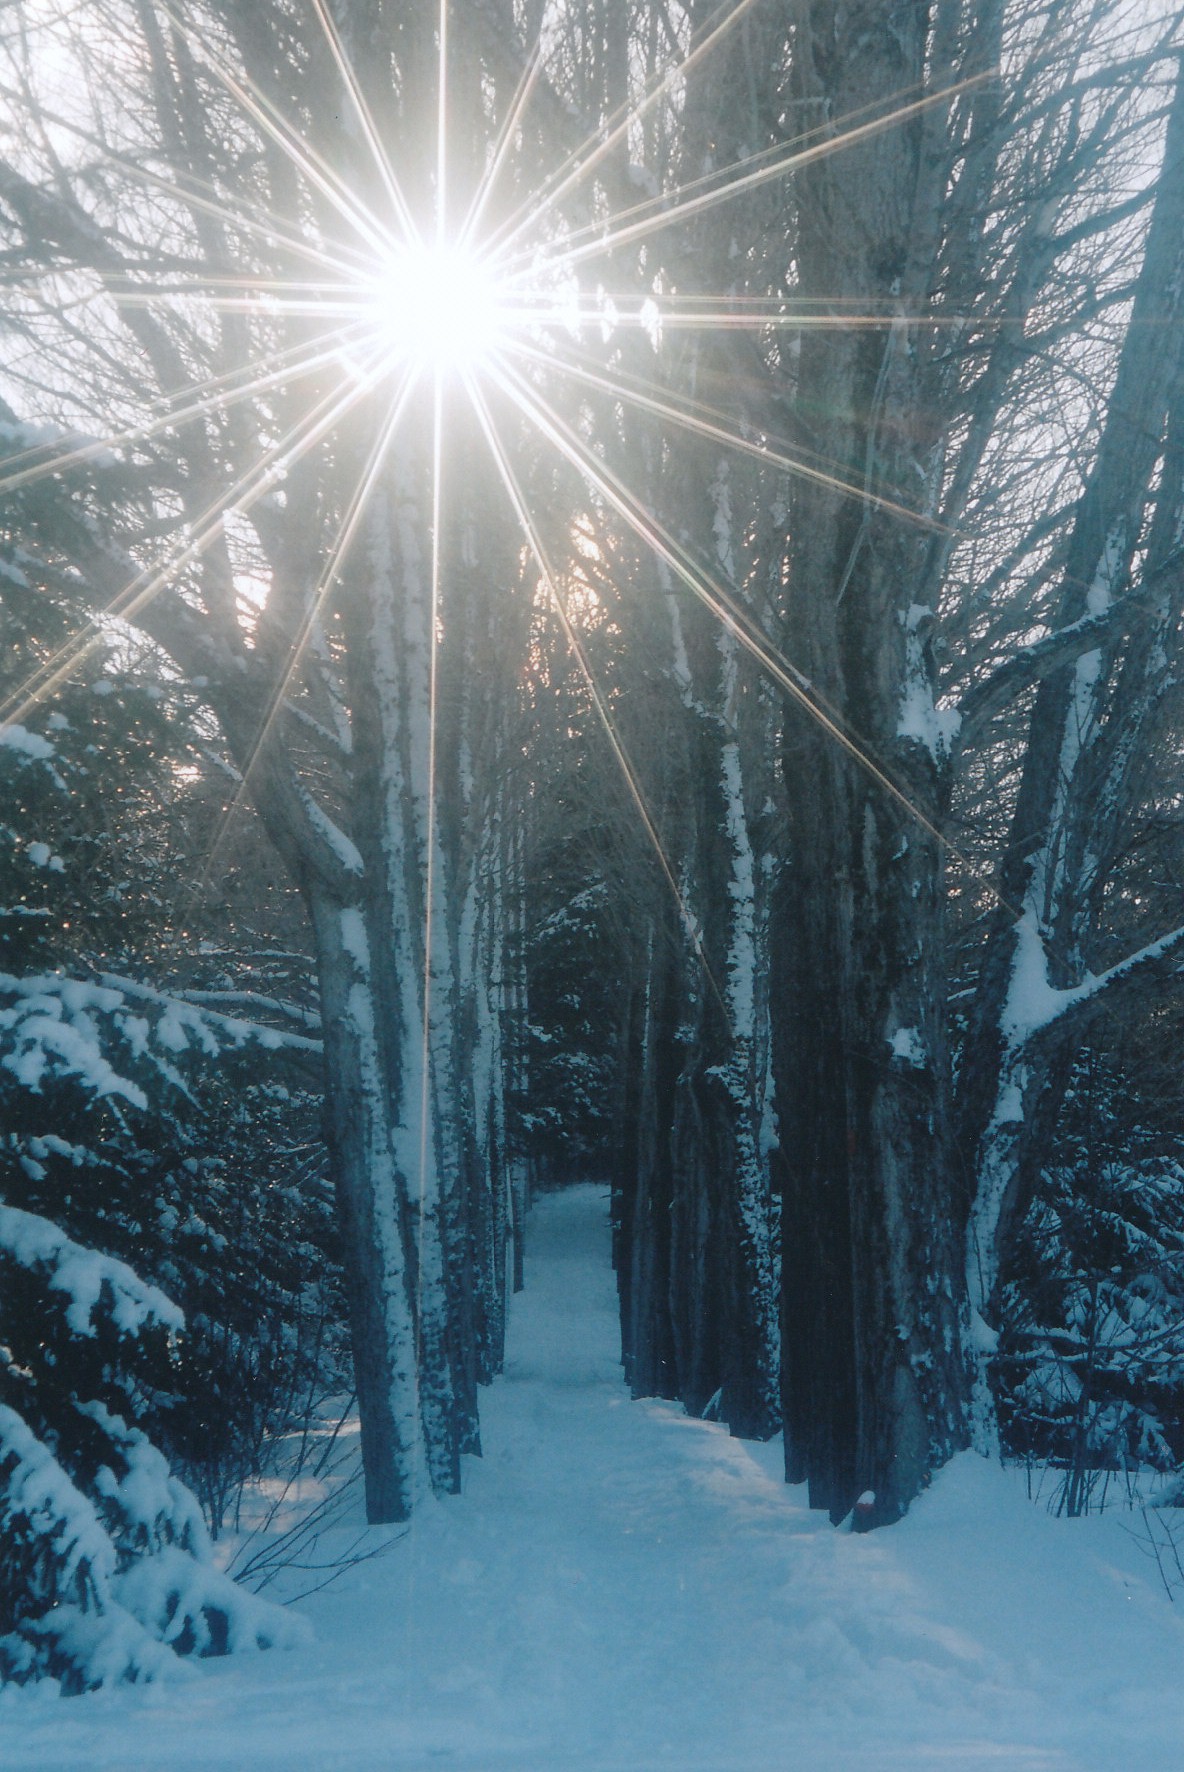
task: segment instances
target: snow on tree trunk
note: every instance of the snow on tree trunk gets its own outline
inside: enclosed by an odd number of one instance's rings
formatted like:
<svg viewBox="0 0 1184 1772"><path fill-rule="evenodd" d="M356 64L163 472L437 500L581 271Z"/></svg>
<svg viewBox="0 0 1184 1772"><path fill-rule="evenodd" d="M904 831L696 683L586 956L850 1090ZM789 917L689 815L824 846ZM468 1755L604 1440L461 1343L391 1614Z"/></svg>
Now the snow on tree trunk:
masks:
<svg viewBox="0 0 1184 1772"><path fill-rule="evenodd" d="M770 1157L777 1144L771 1095L768 977L768 869L754 849L744 788L742 740L738 705L745 691L759 701L762 692L756 684L742 684L735 636L724 632L718 640L722 657L721 702L725 736L721 749L721 790L729 866L725 992L732 1044L722 1079L735 1113L735 1176L732 1190L740 1261L741 1310L749 1319L745 1369L732 1377L729 1418L769 1432L780 1419L779 1241L770 1178ZM766 722L758 726L762 754L768 755ZM745 1408L736 1395L744 1384L751 1392Z"/></svg>
<svg viewBox="0 0 1184 1772"><path fill-rule="evenodd" d="M777 1226L772 1174L775 1143L769 1064L768 902L772 886L772 843L753 834L772 820L774 702L736 641L678 579L668 557L645 576L646 609L635 614L646 672L636 718L664 726L660 750L653 730L639 732L638 745L669 871L653 914L645 987L634 1002L626 1116L633 1142L616 1205L627 1369L634 1391L677 1396L695 1413L709 1412L743 1435L771 1436L780 1420ZM746 606L755 584L751 561L768 524L749 515L760 496L760 477L690 438L650 438L642 425L636 438L631 485L653 496L671 534L694 562L697 581ZM690 78L679 146L680 170L690 179L753 148L731 99L747 73L749 48L735 37L697 67ZM735 207L658 245L669 261L662 273L683 297L724 291L749 272L735 244L747 221ZM664 353L661 373L685 394L716 385L744 407L727 341L705 335ZM661 703L656 705L650 673L661 660Z"/></svg>
<svg viewBox="0 0 1184 1772"><path fill-rule="evenodd" d="M946 733L936 709L924 526L885 508L932 486L937 416L925 407L922 354L901 327L804 329L798 358L797 405L809 416L811 447L855 492L800 477L790 481L783 650L845 733L899 783L919 818L797 702L787 702L781 757L790 812L789 851L772 940L784 957L776 1002L776 1072L786 1171L783 1223L783 1387L788 1475L809 1480L811 1500L841 1519L865 1491L875 1495L860 1524L894 1519L964 1437L965 1384L959 1315L962 1267L951 1197L940 846L929 828L939 816ZM923 258L932 223L924 131L903 125L819 160L797 178L797 292L806 303L851 302L861 314L923 305L932 268ZM836 116L867 115L924 86L926 20L859 3L844 14L837 39L833 8L803 5L797 24L793 68L796 96Z"/></svg>
<svg viewBox="0 0 1184 1772"><path fill-rule="evenodd" d="M359 907L341 908L315 900L311 905L320 979L324 1037L327 1125L347 1280L366 1487L367 1516L374 1524L407 1518L423 1480L425 1458L419 1396L413 1277L408 1265L408 1202L403 1178L397 1175L386 1056L380 1044L364 915Z"/></svg>
<svg viewBox="0 0 1184 1772"><path fill-rule="evenodd" d="M764 808L769 778L771 705L750 664L704 610L685 612L667 592L659 607L671 622L667 730L662 797L680 816L663 824L663 839L682 902L676 902L668 880L659 885L643 1006L635 1029L637 1080L631 1087L629 1178L618 1197L624 1339L634 1392L678 1396L695 1413L712 1412L738 1432L767 1438L779 1420L776 1226L770 1174L773 1144L768 1065L767 901L771 878L751 839L752 810ZM712 538L723 574L734 566L721 526ZM715 512L722 525L726 503L722 492Z"/></svg>

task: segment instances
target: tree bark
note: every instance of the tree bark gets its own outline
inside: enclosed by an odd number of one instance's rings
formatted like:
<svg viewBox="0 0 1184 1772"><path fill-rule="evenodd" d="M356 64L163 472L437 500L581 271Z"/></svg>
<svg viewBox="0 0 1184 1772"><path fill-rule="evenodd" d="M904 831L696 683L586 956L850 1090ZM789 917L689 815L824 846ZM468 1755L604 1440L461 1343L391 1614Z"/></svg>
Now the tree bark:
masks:
<svg viewBox="0 0 1184 1772"><path fill-rule="evenodd" d="M931 266L914 262L931 186L924 131L915 118L855 148L840 148L798 176L797 294L817 313L834 301L886 325L812 327L801 334L797 395L820 457L860 496L802 478L791 485L785 564L785 652L863 759L859 760L799 702L786 706L782 758L790 810L789 852L776 928L786 950L778 1003L777 1085L787 1171L784 1211L784 1397L787 1475L809 1481L811 1502L841 1519L867 1491L861 1524L894 1519L965 1436L965 1384L959 1320L960 1250L950 1205L940 843L942 736L929 636L935 612L924 596L925 526L890 511L933 482L935 442L920 380L922 358L890 317L923 299ZM807 4L794 8L793 68L799 100L837 116L871 116L924 85L927 29L921 10L889 16L873 3L848 8L837 39L832 8Z"/></svg>

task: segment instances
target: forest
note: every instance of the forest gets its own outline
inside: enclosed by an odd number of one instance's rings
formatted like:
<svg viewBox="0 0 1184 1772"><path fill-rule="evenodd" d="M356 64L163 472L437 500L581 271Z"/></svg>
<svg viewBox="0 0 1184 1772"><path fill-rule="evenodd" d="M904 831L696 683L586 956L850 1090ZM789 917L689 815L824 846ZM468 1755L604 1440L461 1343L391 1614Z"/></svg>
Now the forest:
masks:
<svg viewBox="0 0 1184 1772"><path fill-rule="evenodd" d="M590 1182L608 1189L622 1369L629 1391L776 1452L778 1473L833 1527L893 1530L965 1450L1031 1472L1068 1519L1158 1488L1168 1548L1184 1485L1184 9L1161 0L8 0L0 14L0 1682L72 1693L155 1678L180 1658L301 1642L301 1621L223 1557L254 1495L322 1443L326 1420L356 1421L366 1522L401 1528L468 1484L529 1262L533 1202Z"/></svg>

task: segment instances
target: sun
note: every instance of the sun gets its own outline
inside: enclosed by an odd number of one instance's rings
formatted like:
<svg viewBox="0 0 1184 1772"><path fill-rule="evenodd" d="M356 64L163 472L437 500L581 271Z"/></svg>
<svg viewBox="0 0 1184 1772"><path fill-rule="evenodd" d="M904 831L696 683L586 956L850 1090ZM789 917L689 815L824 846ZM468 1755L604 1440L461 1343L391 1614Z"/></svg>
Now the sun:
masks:
<svg viewBox="0 0 1184 1772"><path fill-rule="evenodd" d="M377 277L369 300L377 328L393 359L403 365L440 374L469 375L491 361L504 337L507 319L505 295L494 272L480 255L454 242L404 245L392 253Z"/></svg>

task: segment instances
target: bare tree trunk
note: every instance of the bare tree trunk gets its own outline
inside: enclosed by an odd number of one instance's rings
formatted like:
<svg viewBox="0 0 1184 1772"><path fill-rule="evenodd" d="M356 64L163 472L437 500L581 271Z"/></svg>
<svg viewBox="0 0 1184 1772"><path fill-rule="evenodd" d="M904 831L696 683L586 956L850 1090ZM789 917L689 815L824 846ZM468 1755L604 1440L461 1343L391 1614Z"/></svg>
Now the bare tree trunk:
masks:
<svg viewBox="0 0 1184 1772"><path fill-rule="evenodd" d="M395 1162L383 1029L376 1006L363 913L359 907L341 907L316 896L310 902L320 978L324 1032L327 1130L342 1239L360 1415L367 1516L373 1524L407 1519L420 1490L426 1488L426 1460L420 1398L415 1302L418 1283L406 1257L413 1245L407 1222L410 1204Z"/></svg>
<svg viewBox="0 0 1184 1772"><path fill-rule="evenodd" d="M677 1395L693 1413L711 1412L738 1433L768 1438L779 1426L778 1230L770 1167L773 1120L769 1071L768 910L772 865L769 831L775 703L732 633L677 580L673 553L657 564L646 622L650 661L661 650L664 744L648 753L661 780L645 780L663 814L658 821L668 872L650 955L646 1063L638 1112L647 1132L638 1146L637 1203L629 1218L629 1369L634 1389ZM701 592L743 604L753 590L752 475L709 446L642 427L636 462L652 473L655 498ZM730 41L689 79L678 150L679 171L688 179L751 149L750 118L734 104L738 84L749 74L745 41ZM733 243L745 217L711 218L664 244L670 281L684 300L736 284L739 296L756 269L735 263ZM720 389L734 402L734 358L726 343L695 338L683 350L667 350L669 384L684 395ZM636 718L654 719L652 685Z"/></svg>

